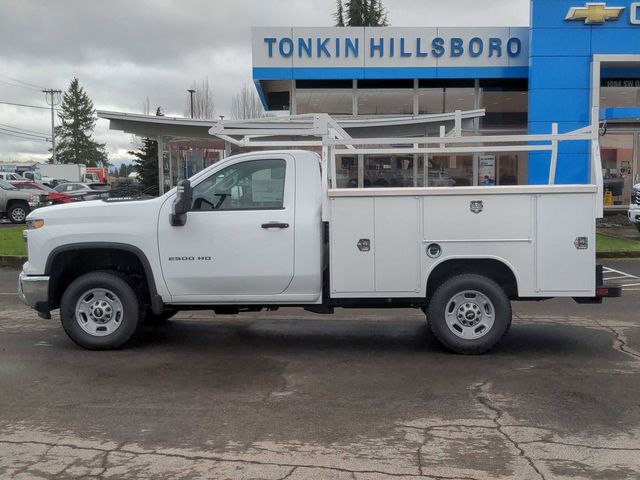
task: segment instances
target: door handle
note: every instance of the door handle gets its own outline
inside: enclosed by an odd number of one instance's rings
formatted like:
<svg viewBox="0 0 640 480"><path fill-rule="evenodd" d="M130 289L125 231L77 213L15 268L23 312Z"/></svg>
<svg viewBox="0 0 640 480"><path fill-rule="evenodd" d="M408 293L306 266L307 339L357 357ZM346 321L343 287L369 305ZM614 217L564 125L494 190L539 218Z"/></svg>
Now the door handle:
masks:
<svg viewBox="0 0 640 480"><path fill-rule="evenodd" d="M274 228L278 228L282 229L290 227L288 223L270 222L269 222L261 225L262 229Z"/></svg>

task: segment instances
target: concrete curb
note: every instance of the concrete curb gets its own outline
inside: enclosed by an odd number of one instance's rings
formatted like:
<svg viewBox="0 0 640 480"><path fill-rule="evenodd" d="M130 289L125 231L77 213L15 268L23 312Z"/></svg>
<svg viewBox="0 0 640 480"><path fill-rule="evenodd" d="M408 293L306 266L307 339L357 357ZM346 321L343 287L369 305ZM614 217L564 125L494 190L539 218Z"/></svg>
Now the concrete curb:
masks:
<svg viewBox="0 0 640 480"><path fill-rule="evenodd" d="M640 258L640 251L613 251L609 252L600 252L596 253L596 258L608 259L625 258Z"/></svg>
<svg viewBox="0 0 640 480"><path fill-rule="evenodd" d="M13 268L17 269L21 269L23 264L27 261L27 257L22 256L18 256L0 255L0 267Z"/></svg>

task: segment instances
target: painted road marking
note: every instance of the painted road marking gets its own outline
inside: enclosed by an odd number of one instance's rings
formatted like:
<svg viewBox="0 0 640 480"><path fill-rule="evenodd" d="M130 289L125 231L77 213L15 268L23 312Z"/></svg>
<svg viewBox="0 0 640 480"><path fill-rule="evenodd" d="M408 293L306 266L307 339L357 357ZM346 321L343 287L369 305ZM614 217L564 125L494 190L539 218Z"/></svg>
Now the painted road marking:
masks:
<svg viewBox="0 0 640 480"><path fill-rule="evenodd" d="M640 282L634 282L634 280L640 280L640 277L618 270L608 267L603 267L603 276L604 280L609 281L615 280L626 281L625 283L619 284L618 282L613 282L618 283L620 287L625 291L640 291L640 288L631 288L634 287L640 287ZM633 283L626 283L627 282L631 282Z"/></svg>

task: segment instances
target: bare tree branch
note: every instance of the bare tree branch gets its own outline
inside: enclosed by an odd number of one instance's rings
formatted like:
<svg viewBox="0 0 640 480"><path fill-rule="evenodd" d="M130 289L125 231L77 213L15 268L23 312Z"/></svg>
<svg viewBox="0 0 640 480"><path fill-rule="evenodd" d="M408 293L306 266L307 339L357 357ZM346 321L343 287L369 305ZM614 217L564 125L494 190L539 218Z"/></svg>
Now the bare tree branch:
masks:
<svg viewBox="0 0 640 480"><path fill-rule="evenodd" d="M245 83L237 94L233 96L231 104L231 112L232 118L236 120L258 118L267 116L258 97L255 92L255 90Z"/></svg>
<svg viewBox="0 0 640 480"><path fill-rule="evenodd" d="M210 88L208 77L207 77L198 84L194 81L190 88L195 90L194 96L193 117L199 119L211 119L215 118L214 95ZM189 118L191 115L191 103L189 95L186 101L186 106L184 116Z"/></svg>

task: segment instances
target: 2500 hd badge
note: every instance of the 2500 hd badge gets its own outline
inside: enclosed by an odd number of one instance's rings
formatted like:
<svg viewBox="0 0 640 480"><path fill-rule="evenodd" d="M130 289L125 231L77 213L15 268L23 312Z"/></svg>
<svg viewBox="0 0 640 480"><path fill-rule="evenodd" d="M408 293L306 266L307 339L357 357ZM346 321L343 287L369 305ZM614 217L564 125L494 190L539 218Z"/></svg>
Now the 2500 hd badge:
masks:
<svg viewBox="0 0 640 480"><path fill-rule="evenodd" d="M176 256L172 257L168 257L169 262L170 261L211 261L213 257L207 256Z"/></svg>

